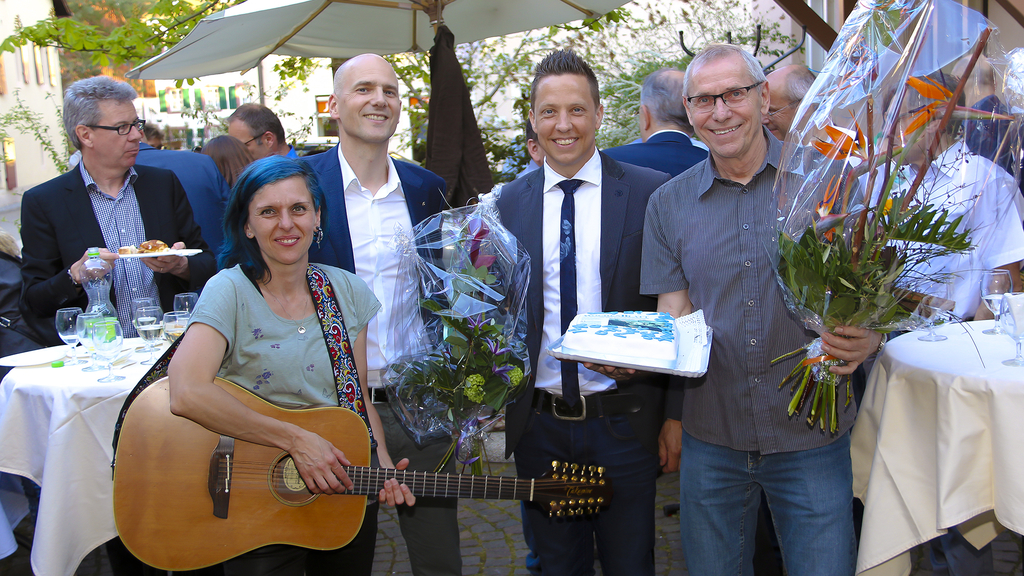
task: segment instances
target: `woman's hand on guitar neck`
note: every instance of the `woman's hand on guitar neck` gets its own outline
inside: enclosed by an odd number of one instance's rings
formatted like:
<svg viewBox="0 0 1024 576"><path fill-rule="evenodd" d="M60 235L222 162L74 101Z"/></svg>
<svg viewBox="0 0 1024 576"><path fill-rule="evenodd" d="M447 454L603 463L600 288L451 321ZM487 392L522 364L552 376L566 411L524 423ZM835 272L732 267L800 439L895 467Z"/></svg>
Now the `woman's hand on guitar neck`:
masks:
<svg viewBox="0 0 1024 576"><path fill-rule="evenodd" d="M351 489L355 486L342 466L351 465L345 454L319 435L296 427L299 431L292 439L292 446L287 449L307 487L314 493L339 494Z"/></svg>
<svg viewBox="0 0 1024 576"><path fill-rule="evenodd" d="M400 484L397 479L392 478L385 481L383 489L379 492L379 501L385 503L390 506L395 506L401 504L405 504L412 507L415 504L416 498L406 484ZM395 465L391 466L390 457L385 454L383 459L378 449L378 457L381 467L386 468L393 468L397 470L405 470L409 464L408 458L404 458Z"/></svg>

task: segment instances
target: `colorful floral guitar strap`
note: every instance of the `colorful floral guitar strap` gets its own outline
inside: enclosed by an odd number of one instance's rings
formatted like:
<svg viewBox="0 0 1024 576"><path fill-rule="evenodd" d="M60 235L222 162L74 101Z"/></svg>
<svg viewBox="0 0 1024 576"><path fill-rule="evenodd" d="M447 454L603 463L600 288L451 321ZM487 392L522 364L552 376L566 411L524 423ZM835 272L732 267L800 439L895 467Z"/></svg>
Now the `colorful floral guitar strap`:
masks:
<svg viewBox="0 0 1024 576"><path fill-rule="evenodd" d="M370 426L354 360L353 350L333 287L325 273L315 265L310 264L307 269L307 280L324 336L333 369L340 406L350 409L362 418L370 435L371 447L375 448L377 444Z"/></svg>

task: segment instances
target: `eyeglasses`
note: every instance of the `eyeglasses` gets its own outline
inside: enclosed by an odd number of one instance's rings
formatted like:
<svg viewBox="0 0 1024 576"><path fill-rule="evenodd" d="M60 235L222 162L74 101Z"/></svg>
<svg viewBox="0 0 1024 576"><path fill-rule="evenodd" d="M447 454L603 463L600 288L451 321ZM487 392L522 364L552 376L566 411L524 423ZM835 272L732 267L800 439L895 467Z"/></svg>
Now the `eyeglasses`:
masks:
<svg viewBox="0 0 1024 576"><path fill-rule="evenodd" d="M774 117L774 116L791 107L795 104L799 104L799 101L791 101L790 103L778 109L773 111L769 111L767 115L770 117Z"/></svg>
<svg viewBox="0 0 1024 576"><path fill-rule="evenodd" d="M133 127L142 132L146 123L146 121L142 119L136 119L135 121L117 126L91 125L86 125L87 127L115 131L122 136L128 135Z"/></svg>
<svg viewBox="0 0 1024 576"><path fill-rule="evenodd" d="M689 105L695 112L707 112L711 110L715 107L717 99L721 98L728 107L733 108L744 104L750 90L761 85L764 82L758 82L748 86L733 89L722 94L708 95L700 95L686 98Z"/></svg>
<svg viewBox="0 0 1024 576"><path fill-rule="evenodd" d="M247 146L248 146L248 144L252 142L261 138L263 134L259 134L261 135L255 136L244 142L242 143Z"/></svg>

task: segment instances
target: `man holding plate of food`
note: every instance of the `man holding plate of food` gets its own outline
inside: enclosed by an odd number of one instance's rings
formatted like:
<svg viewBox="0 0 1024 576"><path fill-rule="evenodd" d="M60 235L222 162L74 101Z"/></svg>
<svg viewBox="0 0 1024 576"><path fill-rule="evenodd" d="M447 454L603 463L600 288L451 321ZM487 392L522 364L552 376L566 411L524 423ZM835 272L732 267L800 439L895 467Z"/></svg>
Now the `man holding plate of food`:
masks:
<svg viewBox="0 0 1024 576"><path fill-rule="evenodd" d="M102 75L73 83L65 92L63 114L65 128L73 145L82 152L82 162L68 172L28 191L22 201L23 287L21 307L26 317L52 318L59 307L88 305L87 295L82 288L82 270L88 248L99 246L101 257L113 265L112 299L127 337L136 336L131 320L131 302L138 297L157 297L164 309L171 309L175 293L198 290L216 271L216 262L200 232L180 182L171 171L134 165L145 122L139 119L132 101L138 96L131 86ZM152 257L119 258L121 248L130 255L152 239L163 243ZM53 345L60 342L55 332L44 335ZM187 248L202 251L185 257L181 250Z"/></svg>

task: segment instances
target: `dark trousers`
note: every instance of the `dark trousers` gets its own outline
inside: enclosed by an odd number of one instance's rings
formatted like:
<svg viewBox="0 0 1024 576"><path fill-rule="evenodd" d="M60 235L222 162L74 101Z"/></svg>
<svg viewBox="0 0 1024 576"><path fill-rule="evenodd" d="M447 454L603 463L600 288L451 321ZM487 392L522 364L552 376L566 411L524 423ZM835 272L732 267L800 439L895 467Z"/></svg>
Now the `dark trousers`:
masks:
<svg viewBox="0 0 1024 576"><path fill-rule="evenodd" d="M462 566L457 498L419 497L413 507L402 505L396 508L400 527L408 552L413 576L462 576ZM396 465L402 458L409 458L409 470L435 472L438 465L444 458L450 444L446 440L419 448L406 433L394 413L386 404L377 404L377 410L381 419L389 454ZM453 455L441 472L454 473L456 460Z"/></svg>
<svg viewBox="0 0 1024 576"><path fill-rule="evenodd" d="M574 422L557 419L549 413L533 411L515 451L517 473L520 478L536 478L549 471L553 460L587 466L593 465L606 468L604 477L611 479L614 492L610 506L601 510L598 514L567 517L549 517L548 512L535 503L526 503L524 522L529 524L543 572L563 576L594 575L594 549L596 544L603 573L607 576L648 576L654 574L654 504L658 457L646 451L636 438L626 416L620 414Z"/></svg>

